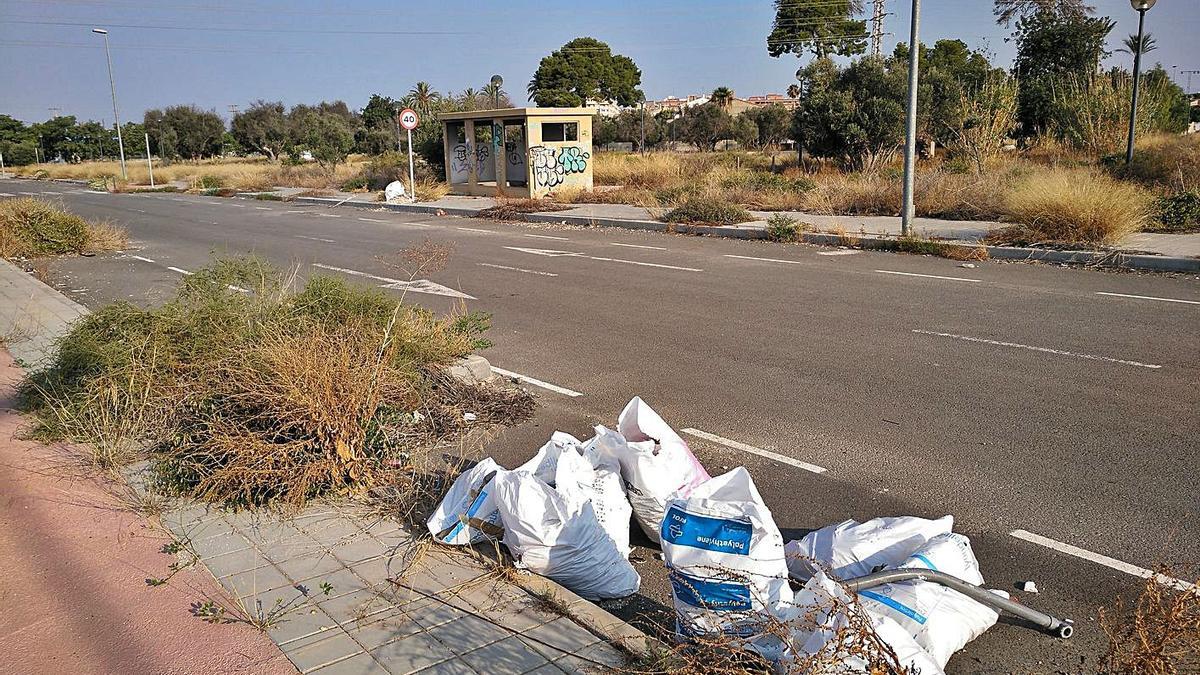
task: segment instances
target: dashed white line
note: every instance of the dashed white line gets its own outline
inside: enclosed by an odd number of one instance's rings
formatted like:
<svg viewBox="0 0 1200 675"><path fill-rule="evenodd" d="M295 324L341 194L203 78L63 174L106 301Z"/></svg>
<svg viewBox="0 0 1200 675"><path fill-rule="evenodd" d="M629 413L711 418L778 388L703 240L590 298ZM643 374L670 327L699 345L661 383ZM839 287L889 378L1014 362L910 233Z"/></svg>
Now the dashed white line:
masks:
<svg viewBox="0 0 1200 675"><path fill-rule="evenodd" d="M807 264L803 261L769 258L748 256L728 254L725 254L725 257L740 259L789 264Z"/></svg>
<svg viewBox="0 0 1200 675"><path fill-rule="evenodd" d="M167 266L166 269L185 275L192 275L193 273L184 269L172 266Z"/></svg>
<svg viewBox="0 0 1200 675"><path fill-rule="evenodd" d="M156 263L156 261L147 257L141 256L140 255L126 254L126 257L132 258L143 261L151 263Z"/></svg>
<svg viewBox="0 0 1200 675"><path fill-rule="evenodd" d="M814 473L819 474L827 472L825 468L763 449L693 428L682 428L683 432L696 437L731 448L753 454Z"/></svg>
<svg viewBox="0 0 1200 675"><path fill-rule="evenodd" d="M374 279L385 283L385 288L399 290L410 290L416 292L446 296L475 301L475 297L462 292L425 279L401 280L374 275L356 270L317 263L311 263L315 267L340 272L351 275Z"/></svg>
<svg viewBox="0 0 1200 675"><path fill-rule="evenodd" d="M493 365L492 370L501 375L515 379L519 381L570 397L578 397L583 395L582 393L569 389L545 382L541 380L500 368Z"/></svg>
<svg viewBox="0 0 1200 675"><path fill-rule="evenodd" d="M556 240L568 241L571 239L564 237L547 235L533 234L525 234L524 236L528 237L545 239Z"/></svg>
<svg viewBox="0 0 1200 675"><path fill-rule="evenodd" d="M268 207L267 207L255 206L257 207L252 207L256 210L272 210ZM233 205L236 206L240 206L238 205Z"/></svg>
<svg viewBox="0 0 1200 675"><path fill-rule="evenodd" d="M1145 363L1084 353L1078 353L1050 348L1022 344L932 331L913 329L912 333L956 339L971 342L1006 347L1023 349L1040 352L1089 360L1093 360L1152 369L1162 369L1162 365Z"/></svg>
<svg viewBox="0 0 1200 675"><path fill-rule="evenodd" d="M876 272L879 273L904 276L928 278L963 282L978 283L982 280L968 278L944 276L886 270L881 270L877 269Z"/></svg>
<svg viewBox="0 0 1200 675"><path fill-rule="evenodd" d="M583 256L592 260L614 262L650 267L675 270L697 272L703 272L703 269L644 262L593 256Z"/></svg>
<svg viewBox="0 0 1200 675"><path fill-rule="evenodd" d="M302 235L295 235L296 237L309 240L318 241L326 243L336 243L336 241L332 239L317 237L308 236Z"/></svg>
<svg viewBox="0 0 1200 675"><path fill-rule="evenodd" d="M508 266L488 263L477 263L477 265L498 269L521 272L524 273L544 276L555 277L559 276L558 274L544 271L530 270L522 268Z"/></svg>
<svg viewBox="0 0 1200 675"><path fill-rule="evenodd" d="M193 275L194 273L181 268L170 266L166 266L166 269L187 276ZM230 284L225 287L231 290L243 293L250 293L249 289ZM138 258L140 259L150 261L146 258ZM138 256L130 256L134 258Z"/></svg>
<svg viewBox="0 0 1200 675"><path fill-rule="evenodd" d="M588 256L578 252L574 252L546 249L505 246L504 248L531 254L549 257L571 257L588 259L598 261L613 262L658 268L696 272L703 272L703 269L645 262L596 256Z"/></svg>
<svg viewBox="0 0 1200 675"><path fill-rule="evenodd" d="M0 197L14 197L15 195L11 193L1 192L0 193Z"/></svg>
<svg viewBox="0 0 1200 675"><path fill-rule="evenodd" d="M19 194L29 196L38 196L38 193L26 191L20 191Z"/></svg>
<svg viewBox="0 0 1200 675"><path fill-rule="evenodd" d="M455 229L466 231L491 234L495 232L489 230L466 227L462 227L460 226Z"/></svg>
<svg viewBox="0 0 1200 675"><path fill-rule="evenodd" d="M853 255L861 253L861 251L853 249L848 249L844 250L839 250L818 252L817 255L826 256L838 256Z"/></svg>
<svg viewBox="0 0 1200 675"><path fill-rule="evenodd" d="M653 250L658 250L663 251L668 250L664 247L632 244L613 242L610 241L611 245L623 247L644 249Z"/></svg>
<svg viewBox="0 0 1200 675"><path fill-rule="evenodd" d="M335 218L341 218L342 216L338 214L317 213L313 214L320 217Z"/></svg>
<svg viewBox="0 0 1200 675"><path fill-rule="evenodd" d="M1147 579L1152 578L1157 582L1165 586L1171 586L1185 593L1194 588L1194 584L1118 560L1024 530L1018 529L1009 533L1013 537L1104 566L1134 576Z"/></svg>
<svg viewBox="0 0 1200 675"><path fill-rule="evenodd" d="M1097 295L1148 300L1177 303L1200 305L1200 301L1189 300L1151 296L1106 292L1096 292Z"/></svg>
<svg viewBox="0 0 1200 675"><path fill-rule="evenodd" d="M245 207L247 206L238 204L228 203L229 206L237 208L247 208ZM264 207L255 207L258 208L266 208Z"/></svg>
<svg viewBox="0 0 1200 675"><path fill-rule="evenodd" d="M370 218L364 217L358 217L357 219L361 221L367 222L380 223L385 223L389 221L381 219Z"/></svg>

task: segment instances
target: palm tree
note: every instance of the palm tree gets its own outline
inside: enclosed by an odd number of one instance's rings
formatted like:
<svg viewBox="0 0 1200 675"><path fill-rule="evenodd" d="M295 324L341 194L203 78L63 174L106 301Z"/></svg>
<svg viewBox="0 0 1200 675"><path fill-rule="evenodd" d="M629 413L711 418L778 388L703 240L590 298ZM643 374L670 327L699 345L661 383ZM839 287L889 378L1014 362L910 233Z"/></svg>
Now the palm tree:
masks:
<svg viewBox="0 0 1200 675"><path fill-rule="evenodd" d="M1125 47L1117 50L1117 51L1134 54L1140 51L1141 54L1145 54L1156 49L1157 49L1156 39L1149 33L1145 33L1143 37L1140 50L1138 49L1138 36L1134 34L1129 35L1121 42Z"/></svg>
<svg viewBox="0 0 1200 675"><path fill-rule="evenodd" d="M481 94L487 101L486 105L496 108L502 107L502 99L506 98L506 93L499 84L489 82L483 89Z"/></svg>
<svg viewBox="0 0 1200 675"><path fill-rule="evenodd" d="M787 93L788 97L794 99L799 97L801 91L799 86L796 84L791 84L787 89Z"/></svg>
<svg viewBox="0 0 1200 675"><path fill-rule="evenodd" d="M462 92L460 97L462 106L467 110L473 110L478 107L479 99L479 92L473 88L469 87Z"/></svg>
<svg viewBox="0 0 1200 675"><path fill-rule="evenodd" d="M732 102L734 98L734 91L728 87L723 86L715 88L710 96L710 101L718 105L723 108L728 107Z"/></svg>
<svg viewBox="0 0 1200 675"><path fill-rule="evenodd" d="M409 91L409 96L412 98L417 110L423 115L427 114L440 96L437 92L433 90L431 84L425 81L420 81Z"/></svg>

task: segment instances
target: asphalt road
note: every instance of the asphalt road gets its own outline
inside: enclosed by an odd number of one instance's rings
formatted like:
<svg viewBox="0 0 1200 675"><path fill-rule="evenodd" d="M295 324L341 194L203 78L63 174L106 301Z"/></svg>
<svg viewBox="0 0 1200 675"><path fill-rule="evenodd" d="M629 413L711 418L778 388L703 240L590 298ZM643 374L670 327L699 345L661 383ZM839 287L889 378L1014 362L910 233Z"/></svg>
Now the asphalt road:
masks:
<svg viewBox="0 0 1200 675"><path fill-rule="evenodd" d="M49 269L52 282L90 308L118 299L151 304L169 295L182 272L204 266L214 254L258 253L301 274L345 274L377 286L408 277L387 264L399 250L426 240L455 244L449 264L428 280L471 297L466 306L494 313L492 364L559 388L531 387L543 402L537 419L500 437L486 450L507 466L522 461L558 428L586 439L591 424L609 424L632 395L641 395L674 426L702 432L685 436L712 474L741 464L749 468L785 535L851 518L906 514L956 517L956 529L970 536L990 586L1010 590L1020 581L1036 580L1041 594L1016 593L1026 603L1077 620L1077 636L1067 643L1003 622L951 660L950 672L1082 672L1103 647L1095 609L1137 589L1143 581L1120 567L1200 564L1200 387L1200 280L1193 276L1146 275L984 261L971 270L944 259L594 228L582 229L167 194L109 195L58 184L0 180L0 194L44 193L86 217L110 219L128 228L133 242L127 254L56 260ZM670 606L660 562L642 549L643 600L610 604L610 610L630 618L657 602ZM464 299L409 290L407 299L447 311ZM783 456L786 462L755 455L739 443ZM1019 529L1045 538L1035 542L1012 535Z"/></svg>

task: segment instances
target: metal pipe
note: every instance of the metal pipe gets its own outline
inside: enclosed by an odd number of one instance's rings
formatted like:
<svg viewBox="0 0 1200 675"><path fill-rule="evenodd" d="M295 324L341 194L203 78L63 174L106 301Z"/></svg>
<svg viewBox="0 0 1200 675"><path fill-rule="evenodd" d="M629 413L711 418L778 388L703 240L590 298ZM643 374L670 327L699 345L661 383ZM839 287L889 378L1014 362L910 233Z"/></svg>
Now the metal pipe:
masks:
<svg viewBox="0 0 1200 675"><path fill-rule="evenodd" d="M914 193L918 87L919 77L919 46L920 0L912 0L912 10L909 49L909 73L907 115L907 126L904 163L904 182L902 212L902 235L907 236L912 232L915 216Z"/></svg>
<svg viewBox="0 0 1200 675"><path fill-rule="evenodd" d="M1144 21L1147 8L1138 10L1139 16L1139 26L1137 40L1134 51L1133 89L1131 103L1125 164L1132 164L1134 153L1136 115L1139 97L1141 55L1144 47Z"/></svg>
<svg viewBox="0 0 1200 675"><path fill-rule="evenodd" d="M1006 612L1028 621L1063 639L1069 639L1073 633L1073 621L1059 619L945 573L924 569L899 569L883 571L854 579L845 582L846 586L854 593L886 584L915 580L933 582L961 593L999 612Z"/></svg>

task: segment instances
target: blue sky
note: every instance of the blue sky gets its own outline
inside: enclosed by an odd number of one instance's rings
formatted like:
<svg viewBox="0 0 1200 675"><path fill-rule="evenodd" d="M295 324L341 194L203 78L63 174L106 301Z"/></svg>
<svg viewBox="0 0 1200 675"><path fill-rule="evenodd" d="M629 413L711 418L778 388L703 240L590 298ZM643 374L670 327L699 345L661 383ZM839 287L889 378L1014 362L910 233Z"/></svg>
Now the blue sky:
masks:
<svg viewBox="0 0 1200 675"><path fill-rule="evenodd" d="M715 86L731 86L739 96L785 90L802 61L790 55L775 60L766 54L765 39L774 13L771 1L721 2L706 0L613 0L583 3L512 0L502 3L360 1L352 3L269 0L184 0L180 2L133 0L0 1L0 111L28 121L45 119L52 106L85 119L111 120L111 106L101 37L89 33L92 24L109 27L122 120L140 120L144 109L188 102L226 114L228 106L261 98L292 103L339 99L360 108L374 91L399 96L423 78L442 91L483 86L494 72L502 75L512 99L520 103L539 59L571 38L590 34L635 60L643 71L643 88L651 99L711 91ZM991 17L991 0L923 0L922 40L954 37L993 53L997 62L1009 66L1015 49ZM1148 15L1147 26L1160 45L1148 58L1181 70L1200 70L1200 0L1161 0ZM1092 0L1099 13L1118 19L1113 42L1136 30L1136 14L1125 0ZM907 38L910 0L888 0L887 47Z"/></svg>

